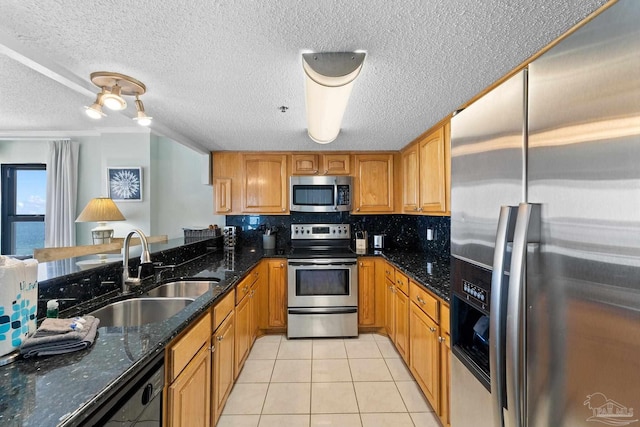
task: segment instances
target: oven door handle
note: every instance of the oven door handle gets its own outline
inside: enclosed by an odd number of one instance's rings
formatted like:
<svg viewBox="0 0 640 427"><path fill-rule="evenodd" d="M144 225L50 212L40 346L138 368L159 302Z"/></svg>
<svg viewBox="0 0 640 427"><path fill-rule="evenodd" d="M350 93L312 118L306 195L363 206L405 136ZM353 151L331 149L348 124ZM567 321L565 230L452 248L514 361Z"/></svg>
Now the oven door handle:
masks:
<svg viewBox="0 0 640 427"><path fill-rule="evenodd" d="M337 307L335 308L322 308L300 309L288 309L288 314L303 315L330 314L346 314L357 313L357 307L347 307L343 308Z"/></svg>
<svg viewBox="0 0 640 427"><path fill-rule="evenodd" d="M342 261L344 262L328 261L324 262L320 260L316 260L312 261L303 262L293 261L289 261L288 264L290 266L348 266L357 265L357 261Z"/></svg>

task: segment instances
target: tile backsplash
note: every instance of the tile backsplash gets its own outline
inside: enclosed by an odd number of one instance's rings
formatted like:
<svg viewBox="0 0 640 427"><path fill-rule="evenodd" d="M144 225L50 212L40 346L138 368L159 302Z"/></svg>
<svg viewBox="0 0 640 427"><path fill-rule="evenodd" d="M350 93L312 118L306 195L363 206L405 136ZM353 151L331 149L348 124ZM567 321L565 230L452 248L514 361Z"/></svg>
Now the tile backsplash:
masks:
<svg viewBox="0 0 640 427"><path fill-rule="evenodd" d="M352 240L355 231L364 230L368 232L369 240L369 246L373 247L373 234L384 234L386 247L395 249L414 248L421 252L434 252L445 255L450 253L450 218L446 217L403 215L352 215L346 211L337 213L293 213L289 215L232 215L226 216L226 226L238 226L238 245L248 247L259 247L262 243L263 227L276 229L276 248L287 251L291 246L290 231L291 224L310 223L350 223L352 228ZM427 229L432 229L433 240L427 240Z"/></svg>

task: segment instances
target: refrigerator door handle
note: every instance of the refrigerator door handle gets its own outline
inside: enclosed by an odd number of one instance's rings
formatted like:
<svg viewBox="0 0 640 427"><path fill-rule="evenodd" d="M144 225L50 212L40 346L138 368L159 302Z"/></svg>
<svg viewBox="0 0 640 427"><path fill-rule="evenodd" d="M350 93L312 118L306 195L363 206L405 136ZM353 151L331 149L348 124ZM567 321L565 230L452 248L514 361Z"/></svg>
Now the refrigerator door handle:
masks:
<svg viewBox="0 0 640 427"><path fill-rule="evenodd" d="M503 408L506 407L505 384L505 320L508 283L508 279L505 273L508 267L509 258L508 253L508 244L513 241L515 223L518 207L514 206L501 206L497 229L493 264L490 303L491 310L490 317L490 361L491 393L495 427L504 427L504 415Z"/></svg>
<svg viewBox="0 0 640 427"><path fill-rule="evenodd" d="M513 249L510 269L509 290L507 298L506 333L506 381L508 410L507 415L507 427L525 427L526 407L526 360L525 353L526 335L526 309L525 293L526 281L526 261L528 245L540 242L540 205L522 203L519 205L514 234Z"/></svg>

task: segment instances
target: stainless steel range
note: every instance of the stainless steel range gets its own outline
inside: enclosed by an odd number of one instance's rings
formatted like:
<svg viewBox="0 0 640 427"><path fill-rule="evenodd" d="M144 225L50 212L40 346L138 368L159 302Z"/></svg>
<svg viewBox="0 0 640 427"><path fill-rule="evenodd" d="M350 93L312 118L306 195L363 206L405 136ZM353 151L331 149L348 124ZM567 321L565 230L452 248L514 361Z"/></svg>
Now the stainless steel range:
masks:
<svg viewBox="0 0 640 427"><path fill-rule="evenodd" d="M350 224L291 224L292 251L288 263L288 338L317 337L352 337L358 335L358 287L356 254L350 249Z"/></svg>

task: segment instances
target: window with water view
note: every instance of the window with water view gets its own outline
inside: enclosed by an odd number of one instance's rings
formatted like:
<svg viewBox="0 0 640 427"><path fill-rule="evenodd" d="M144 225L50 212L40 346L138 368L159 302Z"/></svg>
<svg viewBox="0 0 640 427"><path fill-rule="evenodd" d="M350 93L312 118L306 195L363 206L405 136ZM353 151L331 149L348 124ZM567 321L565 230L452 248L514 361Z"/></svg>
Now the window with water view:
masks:
<svg viewBox="0 0 640 427"><path fill-rule="evenodd" d="M8 165L4 164L2 168L2 221L0 225L2 234L1 243L1 253L21 256L32 255L34 248L44 247L46 194L46 164L16 164Z"/></svg>

